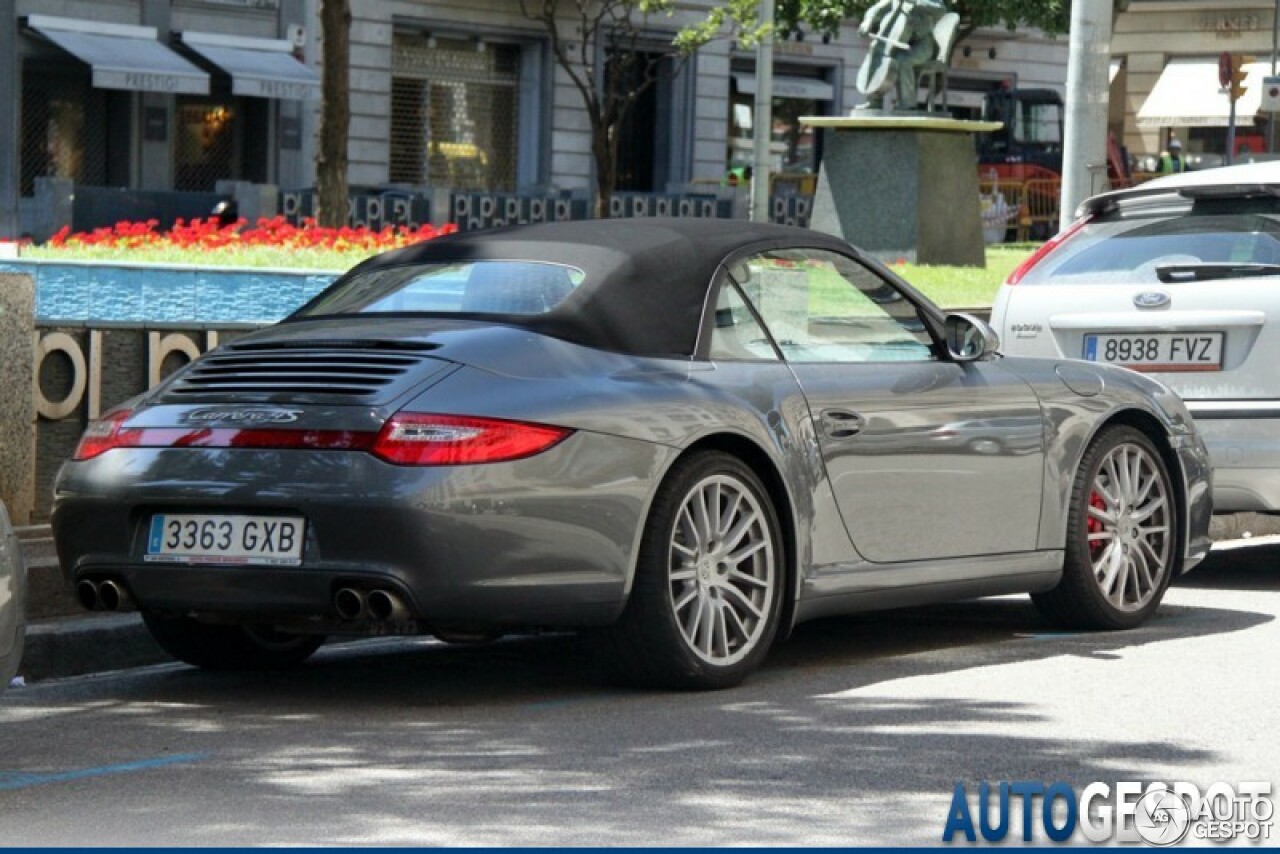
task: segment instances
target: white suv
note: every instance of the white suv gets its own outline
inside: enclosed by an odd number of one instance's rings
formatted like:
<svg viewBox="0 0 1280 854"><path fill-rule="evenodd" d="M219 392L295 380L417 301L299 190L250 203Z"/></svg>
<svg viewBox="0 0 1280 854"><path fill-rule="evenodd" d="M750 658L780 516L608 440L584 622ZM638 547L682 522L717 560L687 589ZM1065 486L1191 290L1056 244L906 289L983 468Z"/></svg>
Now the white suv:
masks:
<svg viewBox="0 0 1280 854"><path fill-rule="evenodd" d="M1068 357L1117 364L1154 375L1185 399L1208 445L1214 467L1215 512L1280 512L1280 279L1280 161L1183 173L1090 199L1081 206L1081 218L1019 267L999 290L991 318L1008 355Z"/></svg>

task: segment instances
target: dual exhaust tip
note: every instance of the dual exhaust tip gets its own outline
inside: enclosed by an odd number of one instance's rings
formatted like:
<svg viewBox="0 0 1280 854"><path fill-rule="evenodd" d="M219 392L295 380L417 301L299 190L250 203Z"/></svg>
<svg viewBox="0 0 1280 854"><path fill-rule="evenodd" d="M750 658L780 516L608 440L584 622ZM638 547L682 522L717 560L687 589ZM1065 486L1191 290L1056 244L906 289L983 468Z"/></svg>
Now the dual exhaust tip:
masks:
<svg viewBox="0 0 1280 854"><path fill-rule="evenodd" d="M339 617L346 621L358 621L369 620L380 623L394 623L405 622L411 618L411 612L402 597L393 591L379 588L367 591L356 588L345 587L338 590L334 597L334 607Z"/></svg>
<svg viewBox="0 0 1280 854"><path fill-rule="evenodd" d="M347 621L359 621L368 620L380 623L393 623L404 622L410 619L411 613L403 598L395 592L381 588L368 591L346 587L338 590L334 598L334 607L339 617ZM90 611L131 611L135 606L132 597L124 585L113 579L86 579L79 580L76 586L76 596L81 606Z"/></svg>
<svg viewBox="0 0 1280 854"><path fill-rule="evenodd" d="M109 579L103 580L83 579L76 584L76 595L79 602L85 609L92 611L132 611L135 607L132 597L122 583Z"/></svg>

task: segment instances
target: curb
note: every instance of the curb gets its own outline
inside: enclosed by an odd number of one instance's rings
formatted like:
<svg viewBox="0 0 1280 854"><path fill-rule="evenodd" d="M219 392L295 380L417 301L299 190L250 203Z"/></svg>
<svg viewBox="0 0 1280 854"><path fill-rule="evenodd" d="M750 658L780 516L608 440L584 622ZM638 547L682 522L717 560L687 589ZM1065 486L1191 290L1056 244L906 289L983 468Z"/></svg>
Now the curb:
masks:
<svg viewBox="0 0 1280 854"><path fill-rule="evenodd" d="M19 671L22 679L28 682L70 677L161 663L173 660L152 640L138 613L96 614L85 613L65 587L54 549L51 528L46 524L15 528L27 564L28 578L27 624L24 655Z"/></svg>
<svg viewBox="0 0 1280 854"><path fill-rule="evenodd" d="M20 668L21 677L29 682L117 670L171 661L170 657L154 643L138 613L100 614L34 622L27 626L25 651Z"/></svg>

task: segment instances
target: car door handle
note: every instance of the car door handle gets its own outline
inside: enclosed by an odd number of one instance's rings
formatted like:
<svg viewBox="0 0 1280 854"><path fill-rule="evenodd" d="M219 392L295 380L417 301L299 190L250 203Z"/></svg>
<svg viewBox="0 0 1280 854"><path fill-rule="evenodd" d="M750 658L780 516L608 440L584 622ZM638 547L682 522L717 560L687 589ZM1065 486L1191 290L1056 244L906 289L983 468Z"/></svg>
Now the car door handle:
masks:
<svg viewBox="0 0 1280 854"><path fill-rule="evenodd" d="M845 410L831 410L821 411L822 432L828 437L837 439L853 437L860 433L865 425L865 419L858 413Z"/></svg>

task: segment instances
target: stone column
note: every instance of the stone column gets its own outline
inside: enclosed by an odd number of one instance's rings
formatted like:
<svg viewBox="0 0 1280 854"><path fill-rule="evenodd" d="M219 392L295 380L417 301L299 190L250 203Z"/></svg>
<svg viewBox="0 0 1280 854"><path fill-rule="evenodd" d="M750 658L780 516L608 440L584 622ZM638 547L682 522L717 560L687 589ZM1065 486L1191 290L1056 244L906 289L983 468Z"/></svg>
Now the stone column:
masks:
<svg viewBox="0 0 1280 854"><path fill-rule="evenodd" d="M18 525L30 524L34 503L35 408L33 395L34 347L34 281L29 275L0 273L0 494L14 523Z"/></svg>
<svg viewBox="0 0 1280 854"><path fill-rule="evenodd" d="M802 117L801 122L825 129L825 149L809 227L844 238L859 248L890 262L901 258L912 263L985 267L977 166L973 133L998 129L1000 123L961 121L930 115L878 114L852 117Z"/></svg>

